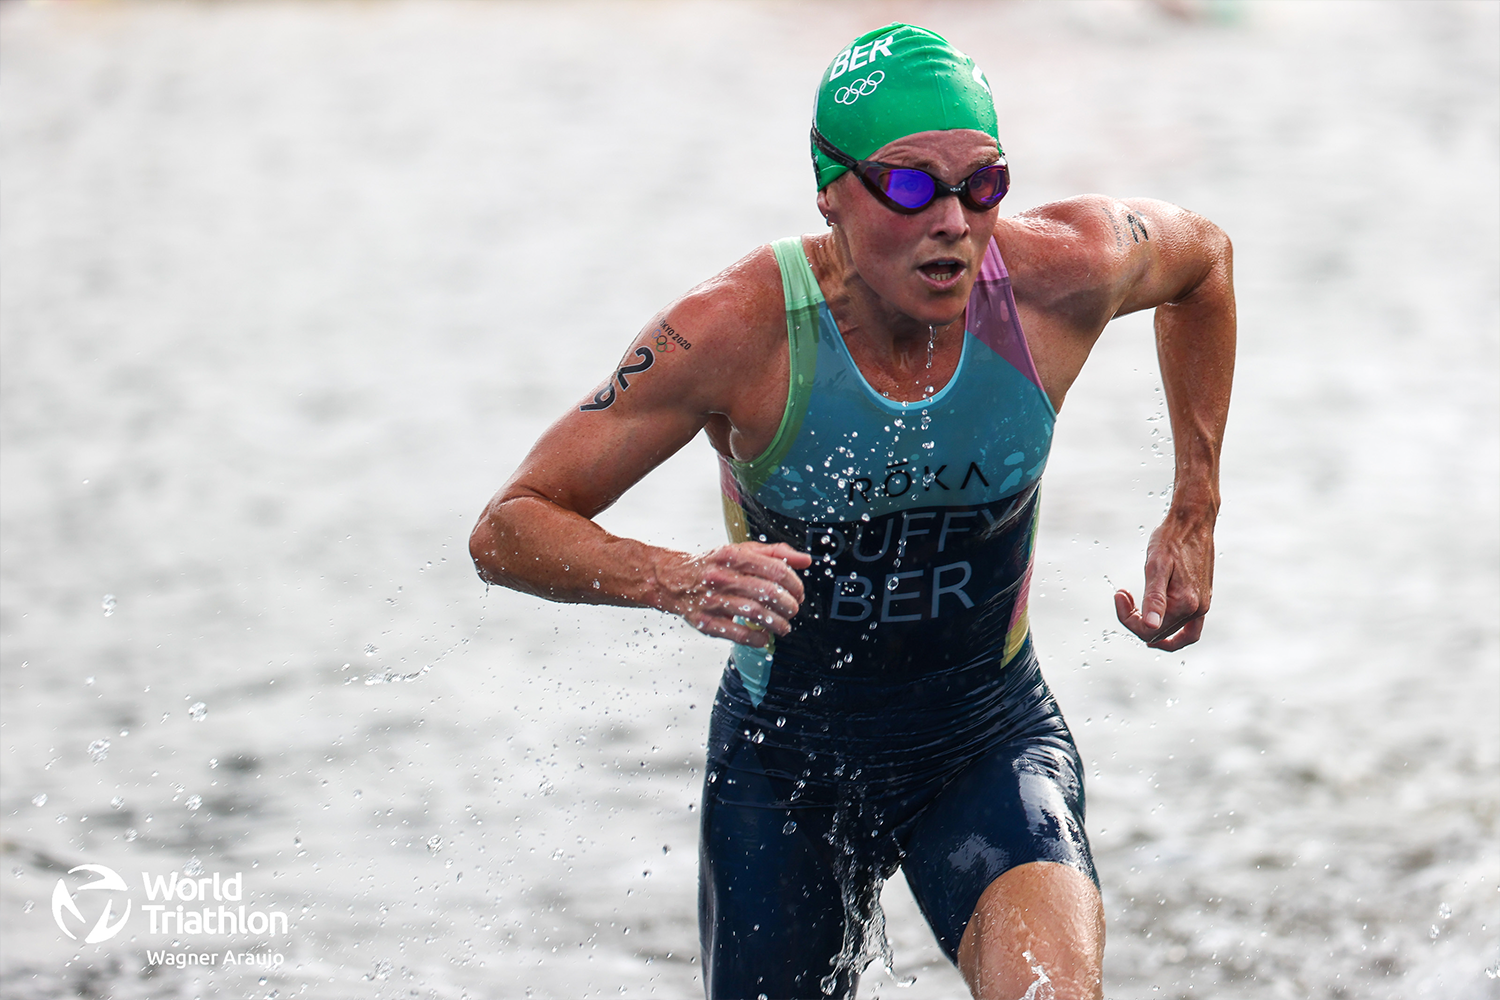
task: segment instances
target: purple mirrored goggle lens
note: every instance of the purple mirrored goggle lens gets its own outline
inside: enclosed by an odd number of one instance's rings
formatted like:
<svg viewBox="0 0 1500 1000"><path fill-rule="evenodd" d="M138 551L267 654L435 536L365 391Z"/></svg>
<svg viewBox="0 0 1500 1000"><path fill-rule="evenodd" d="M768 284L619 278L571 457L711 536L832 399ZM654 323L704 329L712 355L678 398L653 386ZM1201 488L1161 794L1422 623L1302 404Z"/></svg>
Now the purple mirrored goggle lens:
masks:
<svg viewBox="0 0 1500 1000"><path fill-rule="evenodd" d="M892 167L865 161L859 165L859 176L882 201L898 211L914 213L923 210L940 194L953 194L975 211L985 211L997 205L1008 191L1008 168L1004 162L986 166L973 173L960 185L948 186L921 169Z"/></svg>

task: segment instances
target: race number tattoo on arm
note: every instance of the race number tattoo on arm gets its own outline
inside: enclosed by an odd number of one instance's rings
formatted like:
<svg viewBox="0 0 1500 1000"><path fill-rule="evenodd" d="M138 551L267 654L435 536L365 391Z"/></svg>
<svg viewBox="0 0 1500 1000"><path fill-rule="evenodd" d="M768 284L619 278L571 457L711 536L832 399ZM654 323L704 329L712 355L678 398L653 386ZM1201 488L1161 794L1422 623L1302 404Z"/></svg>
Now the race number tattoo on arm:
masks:
<svg viewBox="0 0 1500 1000"><path fill-rule="evenodd" d="M615 377L620 386L621 390L626 390L630 387L626 374L637 374L650 368L654 362L654 354L649 347L642 346L633 353L643 360L638 364L622 366L616 373Z"/></svg>
<svg viewBox="0 0 1500 1000"><path fill-rule="evenodd" d="M1133 242L1138 243L1144 240L1149 240L1149 235L1143 220L1138 217L1133 213L1127 212L1125 218L1128 225Z"/></svg>
<svg viewBox="0 0 1500 1000"><path fill-rule="evenodd" d="M634 350L634 355L642 360L635 364L621 366L614 375L612 382L596 393L591 403L583 404L578 408L582 411L593 411L605 409L612 405L616 398L616 390L613 382L618 381L621 392L630 388L630 382L627 376L641 373L650 368L655 363L655 354L650 347L642 346Z"/></svg>
<svg viewBox="0 0 1500 1000"><path fill-rule="evenodd" d="M616 400L617 391L614 382L618 382L619 391L629 390L630 380L627 376L638 374L652 367L658 356L674 352L680 347L683 351L690 350L693 345L676 331L665 319L657 321L658 332L654 337L655 348L643 345L633 352L634 356L641 358L640 362L621 366L616 372L611 382L597 392L592 402L580 406L580 411L594 411L606 409Z"/></svg>

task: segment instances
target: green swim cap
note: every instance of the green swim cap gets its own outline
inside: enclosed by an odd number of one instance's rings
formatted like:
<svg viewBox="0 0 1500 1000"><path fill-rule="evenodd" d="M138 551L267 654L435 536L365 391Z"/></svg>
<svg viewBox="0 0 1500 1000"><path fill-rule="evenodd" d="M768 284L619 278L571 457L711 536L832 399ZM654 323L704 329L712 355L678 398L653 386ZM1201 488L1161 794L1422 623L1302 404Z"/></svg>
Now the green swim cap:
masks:
<svg viewBox="0 0 1500 1000"><path fill-rule="evenodd" d="M975 129L998 139L997 118L989 83L975 62L935 32L908 24L894 23L859 36L832 61L823 77L816 96L814 124L833 145L856 159L865 159L886 144L907 135L930 130ZM847 171L813 147L812 151L819 191Z"/></svg>

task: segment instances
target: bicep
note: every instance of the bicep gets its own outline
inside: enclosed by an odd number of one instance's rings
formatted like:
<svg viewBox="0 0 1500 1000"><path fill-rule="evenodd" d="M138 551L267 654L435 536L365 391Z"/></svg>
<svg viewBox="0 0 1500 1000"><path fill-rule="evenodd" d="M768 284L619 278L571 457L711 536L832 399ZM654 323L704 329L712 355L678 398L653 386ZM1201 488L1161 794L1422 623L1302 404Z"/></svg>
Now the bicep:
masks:
<svg viewBox="0 0 1500 1000"><path fill-rule="evenodd" d="M659 320L640 335L606 379L570 408L541 436L497 498L500 502L525 497L539 497L591 519L663 461L688 443L703 427L707 419L694 396L695 379L684 351L668 350L658 338L666 336ZM675 346L669 336L664 344Z"/></svg>
<svg viewBox="0 0 1500 1000"><path fill-rule="evenodd" d="M523 497L540 498L590 519L599 513L702 430L713 415L731 413L746 390L745 370L765 357L764 343L785 326L779 270L770 249L763 246L670 305L643 329L605 379L578 401L542 436L495 500L500 503Z"/></svg>

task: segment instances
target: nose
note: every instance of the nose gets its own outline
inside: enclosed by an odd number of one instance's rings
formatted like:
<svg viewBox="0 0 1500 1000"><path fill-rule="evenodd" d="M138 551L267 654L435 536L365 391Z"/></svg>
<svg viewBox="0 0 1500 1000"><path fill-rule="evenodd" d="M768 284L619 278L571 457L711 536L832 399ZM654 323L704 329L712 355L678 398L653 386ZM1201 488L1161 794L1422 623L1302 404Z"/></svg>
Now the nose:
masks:
<svg viewBox="0 0 1500 1000"><path fill-rule="evenodd" d="M957 196L946 193L936 198L926 211L929 235L934 239L946 242L956 240L966 235L970 227L966 209Z"/></svg>

